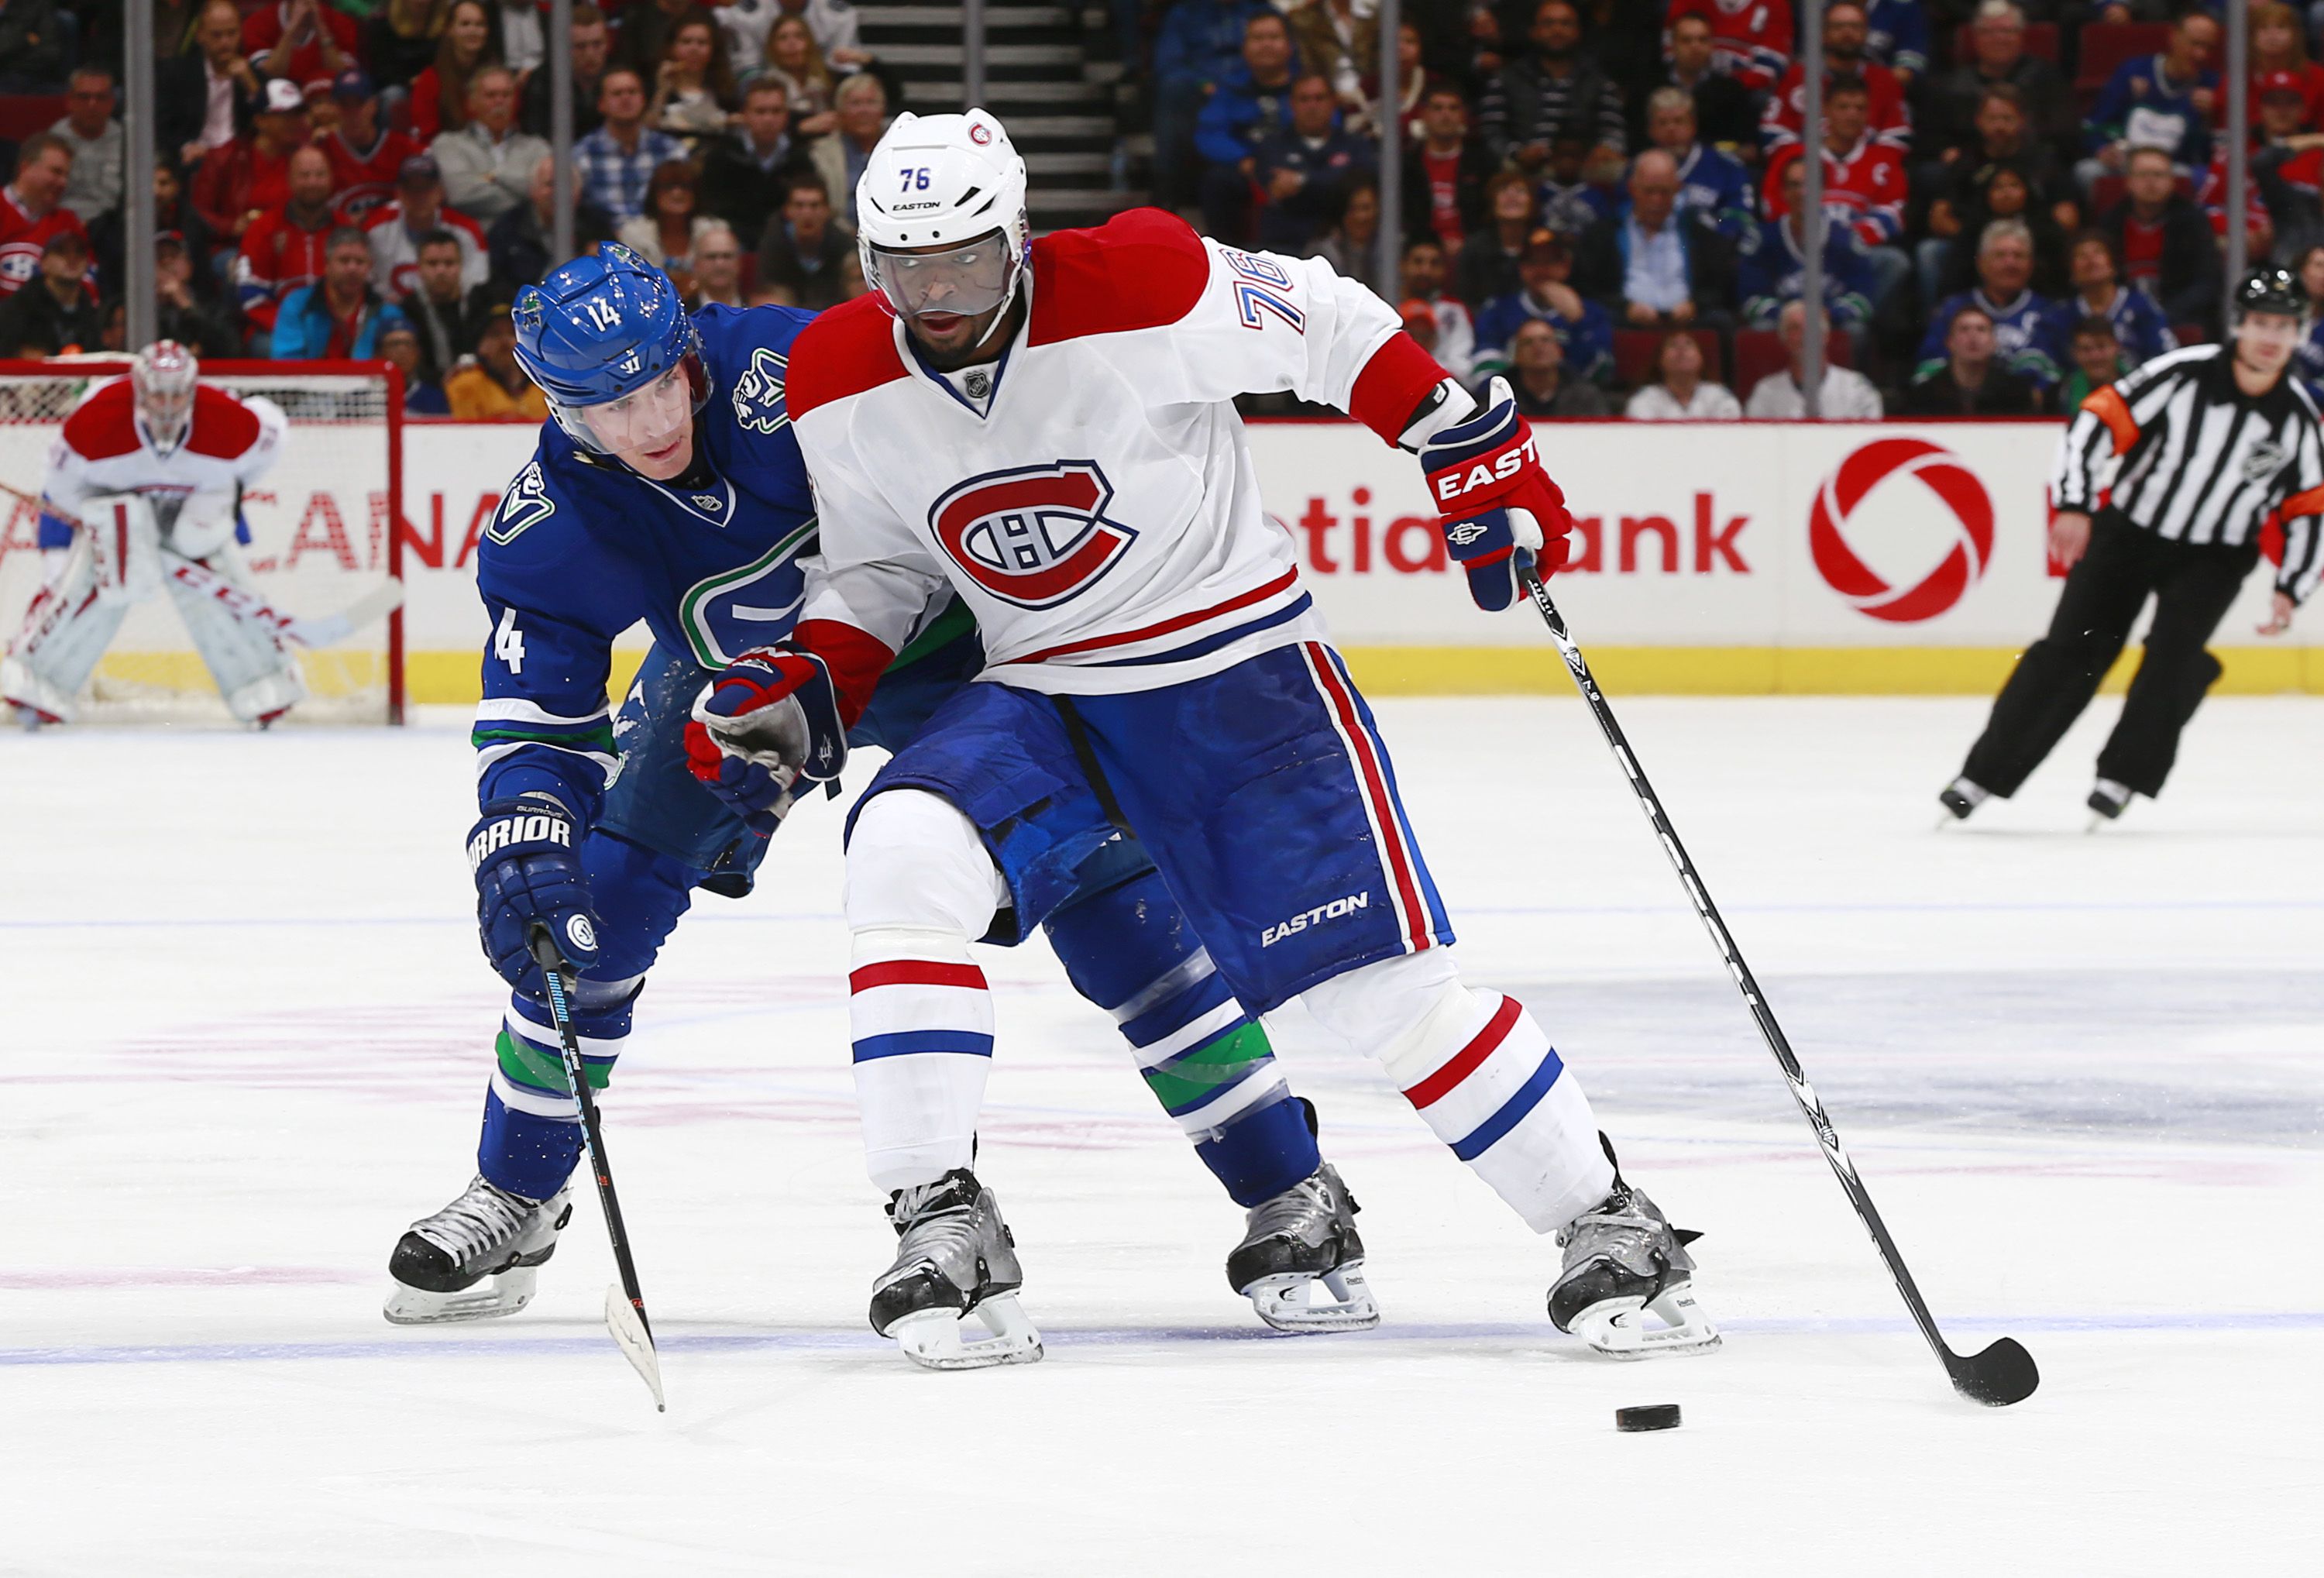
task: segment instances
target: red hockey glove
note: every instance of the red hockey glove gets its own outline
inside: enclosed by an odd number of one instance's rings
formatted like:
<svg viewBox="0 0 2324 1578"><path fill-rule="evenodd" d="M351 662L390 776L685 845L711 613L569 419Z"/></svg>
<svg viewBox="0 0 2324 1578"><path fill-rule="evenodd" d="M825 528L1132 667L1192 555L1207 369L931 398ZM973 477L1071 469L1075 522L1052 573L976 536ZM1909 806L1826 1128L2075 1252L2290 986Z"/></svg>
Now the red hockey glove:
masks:
<svg viewBox="0 0 2324 1578"><path fill-rule="evenodd" d="M1539 463L1530 426L1517 412L1507 380L1496 376L1489 385L1487 409L1466 421L1443 429L1424 444L1419 453L1432 498L1443 514L1440 523L1452 558L1464 568L1473 601L1483 610L1499 612L1517 599L1520 549L1545 580L1567 562L1572 520L1562 493Z"/></svg>
<svg viewBox="0 0 2324 1578"><path fill-rule="evenodd" d="M845 762L848 746L833 679L822 658L781 647L747 651L716 675L698 697L685 733L689 770L712 793L741 813L755 832L770 833L788 808L794 785L800 780L819 783L836 780Z"/></svg>

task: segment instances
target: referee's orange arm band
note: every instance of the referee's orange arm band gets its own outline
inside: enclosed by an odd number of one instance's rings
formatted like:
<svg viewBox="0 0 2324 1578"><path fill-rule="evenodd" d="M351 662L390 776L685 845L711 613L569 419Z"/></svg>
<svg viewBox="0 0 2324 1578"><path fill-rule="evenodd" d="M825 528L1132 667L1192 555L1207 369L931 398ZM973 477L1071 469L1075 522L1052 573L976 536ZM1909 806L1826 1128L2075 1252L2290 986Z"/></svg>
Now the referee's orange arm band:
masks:
<svg viewBox="0 0 2324 1578"><path fill-rule="evenodd" d="M2104 422L2112 434L2115 452L2118 455L2126 453L2137 441L2140 429L2126 403L2111 385L2095 391L2082 401L2081 410L2096 415Z"/></svg>
<svg viewBox="0 0 2324 1578"><path fill-rule="evenodd" d="M2287 497L2276 510L2273 517L2280 521L2289 521L2305 515L2324 513L2324 485L2306 490Z"/></svg>

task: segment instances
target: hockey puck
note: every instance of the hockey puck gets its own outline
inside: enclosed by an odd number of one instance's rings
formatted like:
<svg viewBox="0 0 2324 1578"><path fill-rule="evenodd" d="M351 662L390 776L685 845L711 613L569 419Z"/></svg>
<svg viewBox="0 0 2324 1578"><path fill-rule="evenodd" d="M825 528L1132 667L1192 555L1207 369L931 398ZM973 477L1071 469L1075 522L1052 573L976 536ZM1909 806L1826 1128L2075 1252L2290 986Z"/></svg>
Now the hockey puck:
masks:
<svg viewBox="0 0 2324 1578"><path fill-rule="evenodd" d="M1681 1423L1681 1408L1676 1403L1618 1408L1614 1414L1617 1431L1627 1433L1659 1431L1677 1428Z"/></svg>

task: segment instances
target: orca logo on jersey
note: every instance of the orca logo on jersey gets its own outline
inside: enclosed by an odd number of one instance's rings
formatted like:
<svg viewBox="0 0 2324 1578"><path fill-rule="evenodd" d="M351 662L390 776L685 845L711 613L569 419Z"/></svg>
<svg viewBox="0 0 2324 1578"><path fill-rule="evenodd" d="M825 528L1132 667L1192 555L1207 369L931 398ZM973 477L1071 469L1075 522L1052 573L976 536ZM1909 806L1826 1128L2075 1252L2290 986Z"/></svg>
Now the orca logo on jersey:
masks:
<svg viewBox="0 0 2324 1578"><path fill-rule="evenodd" d="M1021 608L1050 607L1084 593L1115 565L1137 535L1134 530L1104 517L1114 493L1094 460L1070 460L985 474L958 484L937 500L928 512L932 532L945 552L980 587Z"/></svg>
<svg viewBox="0 0 2324 1578"><path fill-rule="evenodd" d="M735 381L731 401L736 421L743 429L771 435L789 422L784 398L788 365L786 356L764 346L753 350L749 366Z"/></svg>

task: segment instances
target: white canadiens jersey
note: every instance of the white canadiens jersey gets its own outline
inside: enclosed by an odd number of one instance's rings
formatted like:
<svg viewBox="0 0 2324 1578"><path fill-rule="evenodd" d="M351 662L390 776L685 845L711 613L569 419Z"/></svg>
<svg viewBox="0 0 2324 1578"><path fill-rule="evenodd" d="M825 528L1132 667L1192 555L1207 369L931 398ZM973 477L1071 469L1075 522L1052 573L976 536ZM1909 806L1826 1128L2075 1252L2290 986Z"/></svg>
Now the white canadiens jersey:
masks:
<svg viewBox="0 0 2324 1578"><path fill-rule="evenodd" d="M209 384L198 385L190 424L181 442L166 452L157 449L136 408L131 382L125 375L97 386L67 418L51 449L44 496L64 512L76 513L88 499L133 493L152 498L166 521L177 505L196 495L221 496L229 504L278 460L288 420L279 407L262 397L240 397Z"/></svg>
<svg viewBox="0 0 2324 1578"><path fill-rule="evenodd" d="M949 381L920 361L883 298L872 293L825 314L801 334L789 359L788 410L816 490L823 566L801 619L840 620L899 650L924 606L949 583L976 615L989 660L982 677L1047 693L1096 694L1149 689L1214 673L1267 650L1324 636L1286 531L1265 516L1234 395L1283 390L1355 413L1390 436L1443 377L1376 295L1321 263L1226 248L1158 210L1135 210L1096 230L1061 233L1034 244L1027 319L1003 358Z"/></svg>

